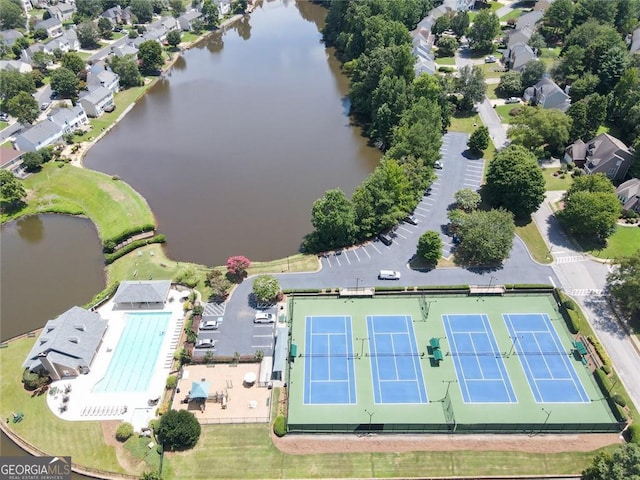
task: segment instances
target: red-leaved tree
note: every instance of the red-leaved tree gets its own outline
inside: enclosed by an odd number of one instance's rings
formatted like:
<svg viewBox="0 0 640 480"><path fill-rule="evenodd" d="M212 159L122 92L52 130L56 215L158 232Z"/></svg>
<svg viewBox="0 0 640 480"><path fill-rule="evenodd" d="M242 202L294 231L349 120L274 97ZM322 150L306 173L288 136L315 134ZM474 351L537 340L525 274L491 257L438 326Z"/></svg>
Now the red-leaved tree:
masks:
<svg viewBox="0 0 640 480"><path fill-rule="evenodd" d="M238 279L243 279L247 274L246 270L248 269L251 264L250 260L243 256L233 256L228 258L227 263L227 270L230 275Z"/></svg>

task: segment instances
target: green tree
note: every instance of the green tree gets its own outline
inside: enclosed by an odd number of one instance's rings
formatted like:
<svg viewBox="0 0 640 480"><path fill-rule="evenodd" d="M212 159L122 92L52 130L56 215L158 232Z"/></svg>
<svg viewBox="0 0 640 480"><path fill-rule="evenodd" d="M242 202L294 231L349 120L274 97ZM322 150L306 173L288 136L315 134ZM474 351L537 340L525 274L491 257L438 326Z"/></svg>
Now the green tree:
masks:
<svg viewBox="0 0 640 480"><path fill-rule="evenodd" d="M138 54L138 58L140 62L140 70L145 75L151 75L157 73L164 63L164 60L162 54L162 49L159 43L153 40L150 40L143 42L139 45Z"/></svg>
<svg viewBox="0 0 640 480"><path fill-rule="evenodd" d="M544 199L545 183L541 170L534 155L522 147L515 145L511 145L496 154L494 160L490 163L486 178L485 190L489 201L492 206L505 208L514 214L516 218L527 219L532 213L536 211Z"/></svg>
<svg viewBox="0 0 640 480"><path fill-rule="evenodd" d="M42 155L38 152L26 152L23 157L23 164L27 171L32 172L38 171L42 168L43 160Z"/></svg>
<svg viewBox="0 0 640 480"><path fill-rule="evenodd" d="M515 70L510 70L501 77L495 93L502 97L521 96L524 90L521 73Z"/></svg>
<svg viewBox="0 0 640 480"><path fill-rule="evenodd" d="M576 236L599 242L605 242L608 237L614 233L621 210L621 206L613 186L607 177L602 174L581 176L575 179L574 183L564 196L564 209L560 211L556 215L570 233Z"/></svg>
<svg viewBox="0 0 640 480"><path fill-rule="evenodd" d="M536 52L542 52L547 46L543 36L539 32L535 31L532 35L528 43L531 48Z"/></svg>
<svg viewBox="0 0 640 480"><path fill-rule="evenodd" d="M247 257L241 256L232 256L228 258L226 265L228 274L235 278L241 281L247 276L247 269L251 266L251 261Z"/></svg>
<svg viewBox="0 0 640 480"><path fill-rule="evenodd" d="M586 141L590 138L588 135L588 130L587 105L587 101L576 101L571 104L565 113L572 119L572 126L570 132L570 141L575 141L579 139Z"/></svg>
<svg viewBox="0 0 640 480"><path fill-rule="evenodd" d="M34 30L32 34L32 37L36 40L45 40L48 38L48 34L45 28L39 28L35 30Z"/></svg>
<svg viewBox="0 0 640 480"><path fill-rule="evenodd" d="M459 71L459 75L457 81L457 89L463 96L460 106L461 110L469 111L473 108L474 104L480 102L484 99L487 88L483 71L480 67L476 66L471 67L465 64Z"/></svg>
<svg viewBox="0 0 640 480"><path fill-rule="evenodd" d="M122 422L118 427L115 435L117 440L121 442L125 442L127 440L133 435L134 431L132 424L127 422Z"/></svg>
<svg viewBox="0 0 640 480"><path fill-rule="evenodd" d="M614 88L623 74L629 66L629 56L627 50L621 46L614 46L606 51L602 56L598 65L597 74L600 81L598 88L601 93L607 93Z"/></svg>
<svg viewBox="0 0 640 480"><path fill-rule="evenodd" d="M472 51L479 53L484 53L492 51L494 38L500 33L500 23L498 17L488 9L484 9L479 12L474 19L474 21L469 30L468 38Z"/></svg>
<svg viewBox="0 0 640 480"><path fill-rule="evenodd" d="M167 35L167 43L173 47L177 47L181 40L181 32L177 30L171 30Z"/></svg>
<svg viewBox="0 0 640 480"><path fill-rule="evenodd" d="M564 38L570 30L572 26L575 9L574 3L570 0L560 0L552 2L543 15L541 31L550 43L554 43Z"/></svg>
<svg viewBox="0 0 640 480"><path fill-rule="evenodd" d="M110 65L114 73L118 74L120 78L119 80L121 88L127 88L136 87L142 85L143 80L139 70L138 64L134 56L130 54L120 57L114 56L110 57Z"/></svg>
<svg viewBox="0 0 640 480"><path fill-rule="evenodd" d="M312 210L312 223L315 230L307 243L311 251L323 251L352 245L356 239L357 230L355 213L354 208L351 202L340 189L336 189L327 191L324 196L314 202Z"/></svg>
<svg viewBox="0 0 640 480"><path fill-rule="evenodd" d="M277 278L271 275L260 275L255 278L253 284L253 294L259 302L271 302L275 300L280 292L281 288Z"/></svg>
<svg viewBox="0 0 640 480"><path fill-rule="evenodd" d="M26 27L26 20L23 9L15 3L9 0L0 0L0 30L15 29L21 29Z"/></svg>
<svg viewBox="0 0 640 480"><path fill-rule="evenodd" d="M398 123L401 115L407 104L407 85L404 79L386 74L384 73L372 94L371 105L372 111L370 128L368 133L371 138L381 141L383 148L388 148L393 138L393 129Z"/></svg>
<svg viewBox="0 0 640 480"><path fill-rule="evenodd" d="M417 248L417 255L430 265L435 266L441 256L443 243L437 231L427 231L419 237Z"/></svg>
<svg viewBox="0 0 640 480"><path fill-rule="evenodd" d="M38 88L42 87L44 84L44 77L43 73L39 70L35 69L37 70L32 70L30 73L35 86Z"/></svg>
<svg viewBox="0 0 640 480"><path fill-rule="evenodd" d="M97 27L94 23L90 22L84 22L79 24L76 28L76 32L81 49L89 49L87 50L95 49L99 46L99 42L100 34Z"/></svg>
<svg viewBox="0 0 640 480"><path fill-rule="evenodd" d="M23 74L16 71L0 71L0 98L3 104L11 98L21 92L24 92L32 94L36 91L32 76L28 74Z"/></svg>
<svg viewBox="0 0 640 480"><path fill-rule="evenodd" d="M76 98L79 84L77 76L74 72L64 67L60 67L51 73L51 86L52 90L56 91L60 96L68 98Z"/></svg>
<svg viewBox="0 0 640 480"><path fill-rule="evenodd" d="M113 27L110 20L104 17L100 17L98 20L97 25L99 32L100 36L105 39L111 39L113 36Z"/></svg>
<svg viewBox="0 0 640 480"><path fill-rule="evenodd" d="M214 269L207 273L205 283L211 290L211 293L210 301L222 302L228 297L231 286L231 282L227 278L221 271Z"/></svg>
<svg viewBox="0 0 640 480"><path fill-rule="evenodd" d="M637 480L640 476L640 446L633 443L629 443L619 447L611 454L604 451L597 454L589 467L584 470L582 476L582 480Z"/></svg>
<svg viewBox="0 0 640 480"><path fill-rule="evenodd" d="M12 211L22 207L26 198L26 192L23 186L22 181L17 178L10 172L8 170L0 169L0 210L5 211Z"/></svg>
<svg viewBox="0 0 640 480"><path fill-rule="evenodd" d="M537 60L532 60L526 63L522 71L521 79L522 83L522 87L525 89L534 85L542 78L545 72L545 67L543 63Z"/></svg>
<svg viewBox="0 0 640 480"><path fill-rule="evenodd" d="M482 155L484 151L489 145L490 135L487 127L483 125L474 130L469 139L467 145L470 150L475 154Z"/></svg>
<svg viewBox="0 0 640 480"><path fill-rule="evenodd" d="M457 191L454 196L457 208L465 212L470 212L477 209L481 201L481 197L479 193L475 191L468 188L466 188Z"/></svg>
<svg viewBox="0 0 640 480"><path fill-rule="evenodd" d="M575 140L579 138L586 141L592 138L596 135L599 128L605 121L607 109L607 97L598 94L594 94L581 101L572 104L567 111L567 115L572 118L572 125L570 139Z"/></svg>
<svg viewBox="0 0 640 480"><path fill-rule="evenodd" d="M60 65L65 68L71 71L77 75L81 72L85 70L86 64L82 57L78 54L74 52L68 52L63 54L60 60Z"/></svg>
<svg viewBox="0 0 640 480"><path fill-rule="evenodd" d="M571 83L571 87L569 93L572 103L577 102L595 92L600 81L597 76L589 72L584 72L581 76Z"/></svg>
<svg viewBox="0 0 640 480"><path fill-rule="evenodd" d="M451 25L452 15L450 14L446 14L437 18L431 27L431 31L434 35L439 36L445 31L450 29Z"/></svg>
<svg viewBox="0 0 640 480"><path fill-rule="evenodd" d="M459 46L459 42L454 37L448 36L442 36L437 40L438 54L441 57L446 57L454 55Z"/></svg>
<svg viewBox="0 0 640 480"><path fill-rule="evenodd" d="M20 37L15 40L15 41L13 45L11 46L11 50L14 55L17 59L19 59L23 50L28 48L29 46L29 41L24 37Z"/></svg>
<svg viewBox="0 0 640 480"><path fill-rule="evenodd" d="M163 480L163 478L159 472L155 470L153 471L145 471L140 478L140 480ZM212 352L208 352L206 353L210 353Z"/></svg>
<svg viewBox="0 0 640 480"><path fill-rule="evenodd" d="M562 51L561 57L558 63L553 70L553 77L561 83L571 82L577 80L585 71L584 61L585 57L585 49L579 45L571 45Z"/></svg>
<svg viewBox="0 0 640 480"><path fill-rule="evenodd" d="M90 19L95 19L104 9L101 0L76 0L75 2L77 13L81 16Z"/></svg>
<svg viewBox="0 0 640 480"><path fill-rule="evenodd" d="M463 265L475 265L490 266L502 263L508 256L511 250L515 233L515 226L512 214L504 209L485 211L475 211L465 215L457 231L459 242L455 252L456 262Z"/></svg>
<svg viewBox="0 0 640 480"><path fill-rule="evenodd" d="M153 7L152 3L148 0L130 0L130 6L132 13L136 16L138 23L151 23L153 16Z"/></svg>
<svg viewBox="0 0 640 480"><path fill-rule="evenodd" d="M469 27L470 23L469 14L465 11L458 11L454 16L451 21L450 29L454 32L457 38L459 38L465 35Z"/></svg>
<svg viewBox="0 0 640 480"><path fill-rule="evenodd" d="M53 56L42 51L39 51L33 54L31 63L33 67L42 72L45 73L47 72L47 67L51 64L53 60Z"/></svg>
<svg viewBox="0 0 640 480"><path fill-rule="evenodd" d="M171 450L184 450L189 449L195 446L199 438L201 431L201 427L198 421L192 413L186 410L170 410L161 416L157 431L158 439L164 449Z"/></svg>
<svg viewBox="0 0 640 480"><path fill-rule="evenodd" d="M364 52L369 52L377 48L387 47L393 45L410 45L412 40L405 26L399 22L390 20L381 15L375 15L365 19L365 27L363 33L363 38L362 47ZM351 55L359 56L362 52L351 51Z"/></svg>
<svg viewBox="0 0 640 480"><path fill-rule="evenodd" d="M522 113L511 120L512 125L507 134L514 144L520 145L530 150L542 155L542 148L554 154L558 154L562 152L568 141L571 127L571 118L559 110L551 109L545 109L534 107L524 107Z"/></svg>
<svg viewBox="0 0 640 480"><path fill-rule="evenodd" d="M617 264L607 278L607 284L608 292L628 316L636 323L640 318L640 248L635 253L629 256L616 259Z"/></svg>
<svg viewBox="0 0 640 480"><path fill-rule="evenodd" d="M24 124L33 124L39 115L39 110L38 103L31 94L24 92L20 92L9 100L6 105L6 111L12 116L16 117L17 121Z"/></svg>
<svg viewBox="0 0 640 480"><path fill-rule="evenodd" d="M213 28L218 26L219 22L219 10L217 5L211 0L204 0L201 11L203 20L208 28Z"/></svg>
<svg viewBox="0 0 640 480"><path fill-rule="evenodd" d="M183 3L182 0L170 0L169 3L172 13L173 16L177 18L185 12L185 8Z"/></svg>

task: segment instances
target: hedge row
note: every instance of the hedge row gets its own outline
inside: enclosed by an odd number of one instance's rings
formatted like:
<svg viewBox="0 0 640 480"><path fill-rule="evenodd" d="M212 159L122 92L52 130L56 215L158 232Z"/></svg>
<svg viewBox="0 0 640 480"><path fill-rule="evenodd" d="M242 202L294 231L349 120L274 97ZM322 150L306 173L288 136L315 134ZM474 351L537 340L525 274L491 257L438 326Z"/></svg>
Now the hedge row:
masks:
<svg viewBox="0 0 640 480"><path fill-rule="evenodd" d="M106 299L114 295L120 283L116 283L109 286L102 291L95 295L84 307L85 309L89 309L100 303Z"/></svg>
<svg viewBox="0 0 640 480"><path fill-rule="evenodd" d="M521 289L526 290L532 290L530 289L539 290L552 291L553 287L547 284L505 284L504 287L509 290L514 289L512 290L517 290Z"/></svg>
<svg viewBox="0 0 640 480"><path fill-rule="evenodd" d="M611 382L606 374L600 369L596 369L594 372L594 376L597 383L603 395L606 399L617 421L623 423L627 421L627 416L622 407L615 403L609 395L609 391L612 386Z"/></svg>
<svg viewBox="0 0 640 480"><path fill-rule="evenodd" d="M640 446L640 423L633 423L629 428L630 440L632 443L639 444Z"/></svg>
<svg viewBox="0 0 640 480"><path fill-rule="evenodd" d="M194 357L192 358L191 363L196 364L222 364L245 363L258 363L258 358L254 355L240 355L237 359L233 356L227 356L215 355L208 359L204 356Z"/></svg>
<svg viewBox="0 0 640 480"><path fill-rule="evenodd" d="M105 254L105 260L107 264L111 264L116 260L121 257L140 247L154 243L162 243L166 242L166 238L164 234L160 234L153 237L145 239L134 241L113 253Z"/></svg>
<svg viewBox="0 0 640 480"><path fill-rule="evenodd" d="M591 336L588 336L587 339L593 346L601 360L604 365L611 365L612 363L610 358L605 351L603 347L598 340Z"/></svg>
<svg viewBox="0 0 640 480"><path fill-rule="evenodd" d="M108 244L115 244L113 248L120 243L130 237L144 232L152 231L155 229L155 225L151 223L133 227L123 231L119 234L113 237L103 239L103 247L106 248Z"/></svg>
<svg viewBox="0 0 640 480"><path fill-rule="evenodd" d="M567 324L568 328L572 334L576 334L587 327L587 321L580 309L574 301L560 290L556 289L555 292L557 300L560 304L560 311Z"/></svg>
<svg viewBox="0 0 640 480"><path fill-rule="evenodd" d="M460 290L464 290L468 291L469 289L469 285L454 285L450 286L420 286L416 287L418 291L441 290L456 290L456 291Z"/></svg>
<svg viewBox="0 0 640 480"><path fill-rule="evenodd" d="M400 286L391 286L389 287L375 287L375 291L377 292L381 292L400 291L404 291L406 287Z"/></svg>
<svg viewBox="0 0 640 480"><path fill-rule="evenodd" d="M308 293L315 293L320 294L322 291L319 289L310 288L308 289L284 289L283 292L285 294Z"/></svg>

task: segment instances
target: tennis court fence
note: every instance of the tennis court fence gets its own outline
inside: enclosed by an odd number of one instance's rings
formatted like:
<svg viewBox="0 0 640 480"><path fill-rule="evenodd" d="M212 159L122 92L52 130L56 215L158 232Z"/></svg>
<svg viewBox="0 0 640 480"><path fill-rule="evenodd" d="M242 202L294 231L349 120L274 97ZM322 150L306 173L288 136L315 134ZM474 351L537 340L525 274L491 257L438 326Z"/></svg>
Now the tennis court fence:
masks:
<svg viewBox="0 0 640 480"><path fill-rule="evenodd" d="M471 356L482 357L486 356L498 358L507 358L511 356L527 356L531 357L536 356L573 356L573 352L561 351L539 351L519 352L515 351L511 352L453 352L449 351L444 355L453 357L458 356ZM351 359L356 359L366 357L397 357L406 356L423 357L428 356L428 352L391 352L371 353L367 352L362 355L358 353L301 353L297 356L303 358L320 357L333 357Z"/></svg>

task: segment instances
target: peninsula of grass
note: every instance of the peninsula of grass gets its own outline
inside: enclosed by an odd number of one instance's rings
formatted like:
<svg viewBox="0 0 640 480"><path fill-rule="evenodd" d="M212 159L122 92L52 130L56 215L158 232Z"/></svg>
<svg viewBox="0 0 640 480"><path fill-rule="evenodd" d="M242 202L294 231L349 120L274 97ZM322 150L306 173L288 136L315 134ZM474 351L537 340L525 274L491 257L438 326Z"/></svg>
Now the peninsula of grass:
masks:
<svg viewBox="0 0 640 480"><path fill-rule="evenodd" d="M509 104L502 105L496 106L495 110L498 115L501 119L502 123L508 124L512 121L513 117L509 114L512 110L521 108L517 105Z"/></svg>
<svg viewBox="0 0 640 480"><path fill-rule="evenodd" d="M533 221L529 221L529 223L516 226L516 233L521 240L525 243L530 254L535 261L542 264L549 264L553 262L553 258L550 254L549 249L546 244L536 225Z"/></svg>
<svg viewBox="0 0 640 480"><path fill-rule="evenodd" d="M56 213L87 216L96 225L99 236L103 242L108 239L117 238L126 232L139 230L148 225L155 225L155 220L145 200L127 184L102 173L62 163L54 162L44 165L42 171L28 177L23 183L28 193L27 205L21 210L9 216L3 214L2 222L26 215L44 213Z"/></svg>
<svg viewBox="0 0 640 480"><path fill-rule="evenodd" d="M559 173L559 168L543 168L542 171L546 186L546 191L564 191L568 190L571 186L573 182L573 176L569 173Z"/></svg>
<svg viewBox="0 0 640 480"><path fill-rule="evenodd" d="M588 250L590 254L598 258L607 259L616 259L623 256L629 256L635 253L640 247L640 227L637 225L618 225L614 234L608 238L606 247L596 246L589 246Z"/></svg>

